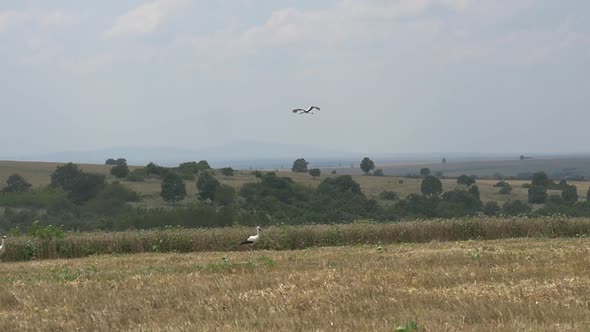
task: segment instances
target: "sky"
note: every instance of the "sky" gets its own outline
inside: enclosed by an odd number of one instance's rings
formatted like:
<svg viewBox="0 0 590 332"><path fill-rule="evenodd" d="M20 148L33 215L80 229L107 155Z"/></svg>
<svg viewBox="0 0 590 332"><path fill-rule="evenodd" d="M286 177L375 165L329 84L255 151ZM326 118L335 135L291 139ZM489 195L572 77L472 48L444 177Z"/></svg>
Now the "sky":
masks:
<svg viewBox="0 0 590 332"><path fill-rule="evenodd" d="M201 0L124 0L90 1L68 0L1 0L0 13L0 156L131 146L143 147L158 146L197 149L239 142L294 143L342 151L382 153L432 152L587 153L590 111L590 1L584 0ZM311 116L292 114L292 108L307 108L314 104L322 109Z"/></svg>

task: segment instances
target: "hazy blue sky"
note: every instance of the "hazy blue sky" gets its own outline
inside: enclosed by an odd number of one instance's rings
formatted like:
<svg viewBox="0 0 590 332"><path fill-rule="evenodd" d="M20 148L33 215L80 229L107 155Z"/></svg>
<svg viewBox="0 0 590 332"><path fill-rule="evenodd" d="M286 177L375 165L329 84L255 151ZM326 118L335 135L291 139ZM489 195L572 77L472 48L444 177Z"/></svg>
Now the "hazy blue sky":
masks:
<svg viewBox="0 0 590 332"><path fill-rule="evenodd" d="M344 0L310 1L246 0L114 0L104 1L54 0L1 0L0 5L0 155L93 149L118 146L175 146L181 148L198 148L245 140L309 144L336 149L372 152L435 152L439 151L528 152L590 152L588 137L590 122L590 0ZM312 116L293 115L291 108L319 105L322 111Z"/></svg>

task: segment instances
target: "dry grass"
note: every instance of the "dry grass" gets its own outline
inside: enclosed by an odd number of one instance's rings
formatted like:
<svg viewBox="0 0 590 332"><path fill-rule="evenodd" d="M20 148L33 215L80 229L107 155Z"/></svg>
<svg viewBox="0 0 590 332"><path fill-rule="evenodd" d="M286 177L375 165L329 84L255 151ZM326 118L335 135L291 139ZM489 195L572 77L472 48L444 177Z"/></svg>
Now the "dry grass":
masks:
<svg viewBox="0 0 590 332"><path fill-rule="evenodd" d="M589 239L521 240L476 241L378 246L340 247L296 251L216 252L184 254L146 254L115 256L98 256L81 259L44 261L21 263L2 263L0 271L0 330L21 331L100 331L115 330L140 331L391 331L401 324L414 320L426 331L588 331L590 327L590 308Z"/></svg>

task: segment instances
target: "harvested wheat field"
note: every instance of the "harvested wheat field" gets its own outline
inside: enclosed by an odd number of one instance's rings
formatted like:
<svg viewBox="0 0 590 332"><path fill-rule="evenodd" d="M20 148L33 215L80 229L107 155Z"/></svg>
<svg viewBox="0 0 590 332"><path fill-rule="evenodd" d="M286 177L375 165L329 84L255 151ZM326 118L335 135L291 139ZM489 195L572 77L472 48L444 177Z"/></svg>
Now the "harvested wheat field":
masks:
<svg viewBox="0 0 590 332"><path fill-rule="evenodd" d="M585 238L571 239L519 239L486 241L440 242L378 246L337 247L291 251L221 252L178 254L148 254L95 256L81 259L2 263L0 271L0 330L19 331L93 331L121 330L132 331L259 331L394 331L398 326L415 321L419 331L554 331L558 330L585 331L590 330L590 240Z"/></svg>

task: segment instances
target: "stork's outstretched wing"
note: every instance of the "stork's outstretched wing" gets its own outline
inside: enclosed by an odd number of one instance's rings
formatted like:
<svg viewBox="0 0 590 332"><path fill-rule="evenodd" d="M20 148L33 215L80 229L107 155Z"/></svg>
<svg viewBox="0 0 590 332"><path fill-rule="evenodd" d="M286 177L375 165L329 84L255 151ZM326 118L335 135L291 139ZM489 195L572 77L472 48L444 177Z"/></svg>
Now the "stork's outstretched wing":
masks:
<svg viewBox="0 0 590 332"><path fill-rule="evenodd" d="M320 110L320 108L316 106L311 106L310 109L310 111L314 109Z"/></svg>
<svg viewBox="0 0 590 332"><path fill-rule="evenodd" d="M299 112L303 112L306 110L300 109L295 109L291 112L295 113Z"/></svg>

